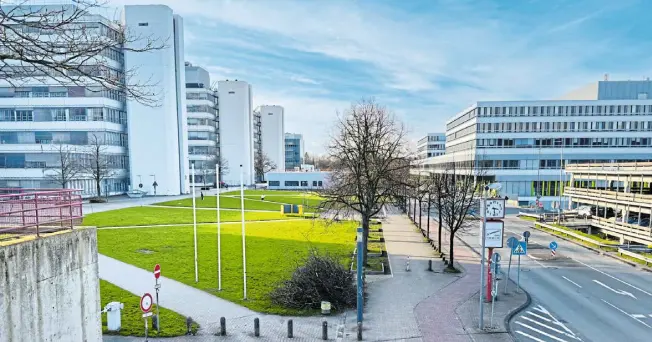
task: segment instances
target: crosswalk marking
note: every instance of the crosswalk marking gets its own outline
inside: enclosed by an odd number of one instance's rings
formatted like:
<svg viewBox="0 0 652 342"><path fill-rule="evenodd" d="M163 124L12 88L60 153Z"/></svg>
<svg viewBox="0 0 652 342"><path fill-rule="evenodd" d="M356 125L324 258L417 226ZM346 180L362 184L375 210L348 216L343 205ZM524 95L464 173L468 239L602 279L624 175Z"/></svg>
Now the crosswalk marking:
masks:
<svg viewBox="0 0 652 342"><path fill-rule="evenodd" d="M547 309L540 305L536 305L516 318L513 323L519 326L514 328L515 336L521 341L527 340L529 341L542 342L559 341L557 342L583 341L578 337L572 331L550 313Z"/></svg>
<svg viewBox="0 0 652 342"><path fill-rule="evenodd" d="M540 334L551 338L558 341L563 342L569 342L567 341L562 339L535 328L528 325L520 322L521 321L517 321L516 324L518 324L522 326L532 330Z"/></svg>
<svg viewBox="0 0 652 342"><path fill-rule="evenodd" d="M562 331L549 326L534 320L528 317L522 317L523 319L534 323L540 326L544 327L560 334L562 334L572 338L576 338L574 336L566 333Z"/></svg>
<svg viewBox="0 0 652 342"><path fill-rule="evenodd" d="M542 320L546 321L550 323L552 323L554 322L549 319L544 317L532 312L533 311L528 311L527 313Z"/></svg>
<svg viewBox="0 0 652 342"><path fill-rule="evenodd" d="M525 336L535 341L540 342L547 342L545 341L540 339L526 333L521 331L517 331L515 332L521 335Z"/></svg>

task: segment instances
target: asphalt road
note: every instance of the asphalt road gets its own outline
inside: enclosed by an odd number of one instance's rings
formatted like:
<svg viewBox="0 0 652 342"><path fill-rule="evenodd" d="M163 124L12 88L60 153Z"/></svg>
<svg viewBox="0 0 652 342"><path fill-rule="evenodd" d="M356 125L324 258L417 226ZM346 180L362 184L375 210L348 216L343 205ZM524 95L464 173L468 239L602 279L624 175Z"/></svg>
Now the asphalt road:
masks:
<svg viewBox="0 0 652 342"><path fill-rule="evenodd" d="M520 285L529 292L533 300L532 305L512 319L510 325L516 339L520 341L592 341L596 342L625 341L629 342L652 341L652 273L642 271L609 257L599 255L594 252L546 233L531 229L532 223L513 217L505 218L505 241L511 236L521 237L524 230L529 230L531 234L528 245L528 256L521 258ZM479 227L475 227L462 236L465 241L479 250ZM495 249L502 255L501 268L506 272L510 251L505 244L505 248ZM554 240L558 245L556 256L552 258L548 244ZM513 257L510 278L516 280L516 257Z"/></svg>

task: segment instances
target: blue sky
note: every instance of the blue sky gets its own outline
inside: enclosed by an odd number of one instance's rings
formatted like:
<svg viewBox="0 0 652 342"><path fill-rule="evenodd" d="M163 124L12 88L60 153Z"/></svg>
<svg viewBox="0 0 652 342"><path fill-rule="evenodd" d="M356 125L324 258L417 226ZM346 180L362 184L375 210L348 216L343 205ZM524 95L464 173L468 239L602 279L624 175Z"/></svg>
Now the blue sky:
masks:
<svg viewBox="0 0 652 342"><path fill-rule="evenodd" d="M345 110L352 101L372 97L391 108L409 128L411 138L416 139L427 132L443 131L448 118L478 100L518 100L554 98L572 89L602 78L608 72L611 79L641 79L652 74L652 27L649 23L652 1L638 0L335 0L260 0L254 1L218 0L157 0L184 17L186 60L208 69L214 79L241 79L253 84L254 104L279 104L286 108L285 127L288 132L303 133L308 152L323 152L337 111ZM112 0L114 5L152 3L156 0Z"/></svg>

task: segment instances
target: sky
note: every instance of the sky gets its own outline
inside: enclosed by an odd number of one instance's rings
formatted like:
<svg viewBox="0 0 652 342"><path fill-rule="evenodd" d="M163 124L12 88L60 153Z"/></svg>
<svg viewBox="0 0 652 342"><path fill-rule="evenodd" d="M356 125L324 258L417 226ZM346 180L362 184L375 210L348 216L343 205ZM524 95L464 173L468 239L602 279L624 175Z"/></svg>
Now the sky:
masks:
<svg viewBox="0 0 652 342"><path fill-rule="evenodd" d="M186 60L209 71L213 80L234 79L249 81L253 88L254 105L275 104L285 107L285 131L303 134L307 152L323 154L338 113L346 110L352 102L372 98L389 108L406 126L413 141L429 132L444 132L446 120L477 101L552 99L580 86L603 79L606 72L610 79L642 79L652 75L652 28L649 24L652 2L647 0L308 0L109 0L112 6L157 3L167 5L184 18Z"/></svg>

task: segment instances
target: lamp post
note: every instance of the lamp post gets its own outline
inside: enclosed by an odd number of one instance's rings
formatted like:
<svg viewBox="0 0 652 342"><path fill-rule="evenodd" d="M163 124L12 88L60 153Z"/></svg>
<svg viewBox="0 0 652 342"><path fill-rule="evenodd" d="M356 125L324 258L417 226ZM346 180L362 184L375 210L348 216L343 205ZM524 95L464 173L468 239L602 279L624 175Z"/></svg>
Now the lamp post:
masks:
<svg viewBox="0 0 652 342"><path fill-rule="evenodd" d="M357 231L357 263L356 267L357 279L357 323L361 324L363 320L363 304L364 306L363 297L363 262L364 255L363 228L358 226Z"/></svg>

